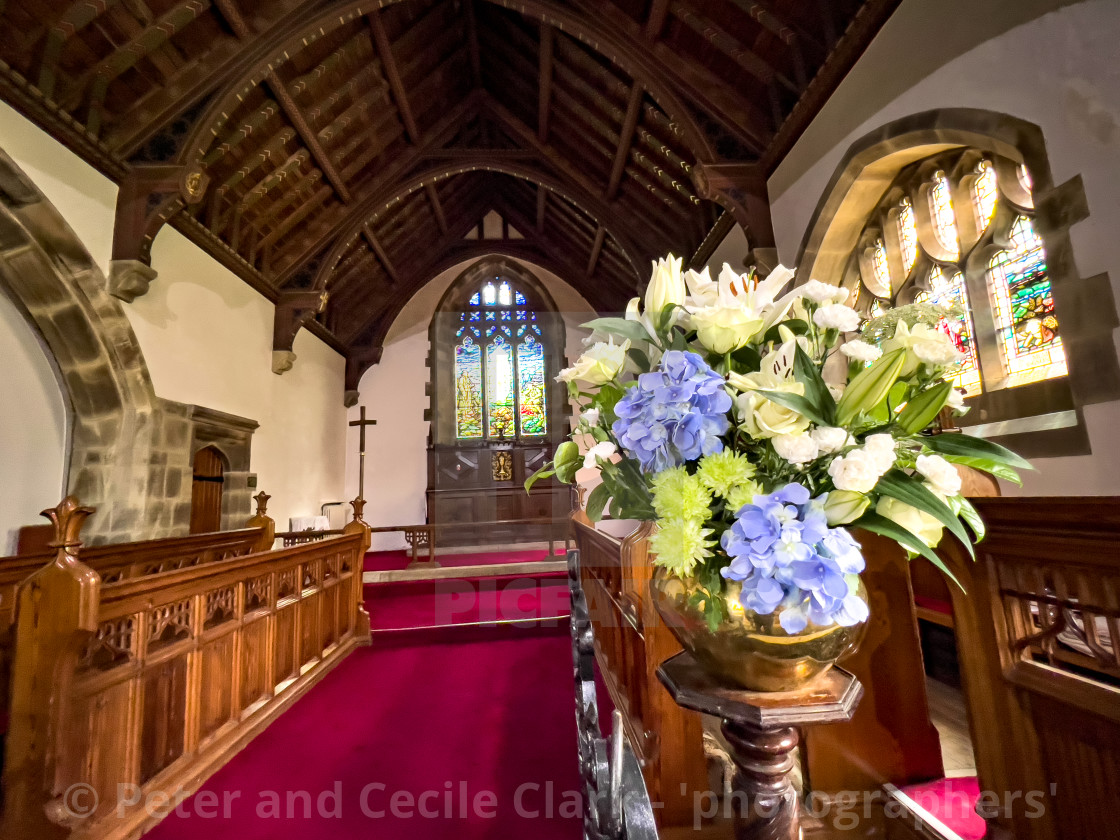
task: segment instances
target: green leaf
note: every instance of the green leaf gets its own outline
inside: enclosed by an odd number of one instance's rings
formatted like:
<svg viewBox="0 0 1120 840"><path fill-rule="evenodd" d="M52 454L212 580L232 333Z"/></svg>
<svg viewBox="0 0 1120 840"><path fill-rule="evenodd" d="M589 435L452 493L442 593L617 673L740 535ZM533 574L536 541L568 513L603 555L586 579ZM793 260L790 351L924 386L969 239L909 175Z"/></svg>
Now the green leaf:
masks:
<svg viewBox="0 0 1120 840"><path fill-rule="evenodd" d="M781 343L782 339L780 334L779 327L783 326L787 328L795 335L806 335L809 331L809 325L805 320L799 319L782 320L780 323L773 326L765 333L762 343Z"/></svg>
<svg viewBox="0 0 1120 840"><path fill-rule="evenodd" d="M617 404L626 393L625 389L612 383L603 383L592 401L592 406L599 408L601 412L600 424L609 428L618 419L615 410Z"/></svg>
<svg viewBox="0 0 1120 840"><path fill-rule="evenodd" d="M628 350L628 355L637 367L640 372L645 373L651 371L651 364L647 354L638 348L632 348Z"/></svg>
<svg viewBox="0 0 1120 840"><path fill-rule="evenodd" d="M969 526L975 534L975 542L979 542L984 539L986 532L986 527L981 517L976 509L967 499L962 496L958 496L959 515Z"/></svg>
<svg viewBox="0 0 1120 840"><path fill-rule="evenodd" d="M937 416L946 403L953 388L951 382L943 382L920 393L911 398L898 416L898 425L908 434L915 434L925 429Z"/></svg>
<svg viewBox="0 0 1120 840"><path fill-rule="evenodd" d="M599 522L602 518L603 512L610 498L610 492L606 483L602 483L594 488L589 495L586 504L586 514L591 522Z"/></svg>
<svg viewBox="0 0 1120 840"><path fill-rule="evenodd" d="M620 318L598 318L581 325L585 328L596 330L634 341L642 341L656 343L641 323Z"/></svg>
<svg viewBox="0 0 1120 840"><path fill-rule="evenodd" d="M1003 464L998 464L986 458L978 458L954 455L942 455L947 461L980 470L1013 483L1022 487L1022 481L1017 471Z"/></svg>
<svg viewBox="0 0 1120 840"><path fill-rule="evenodd" d="M555 470L548 468L552 465L546 465L538 470L525 480L524 487L526 494L530 492L533 485L538 481L555 475Z"/></svg>
<svg viewBox="0 0 1120 840"><path fill-rule="evenodd" d="M662 309L658 316L657 329L662 332L666 331L669 327L674 313L677 308L684 308L674 303L668 303Z"/></svg>
<svg viewBox="0 0 1120 840"><path fill-rule="evenodd" d="M876 490L879 494L890 496L930 515L937 519L957 537L974 558L975 554L972 544L963 525L950 508L927 487L922 481L895 468L882 477L876 485Z"/></svg>
<svg viewBox="0 0 1120 840"><path fill-rule="evenodd" d="M959 434L944 434L931 437L924 441L926 446L944 455L959 455L989 459L993 462L1019 469L1034 469L1030 462L1004 447L981 438L973 437L964 432Z"/></svg>
<svg viewBox="0 0 1120 840"><path fill-rule="evenodd" d="M964 588L956 577L948 568L937 554L919 538L911 532L885 517L873 512L867 512L859 519L847 527L860 527L893 540L912 553L919 554L927 559L950 578L963 592Z"/></svg>
<svg viewBox="0 0 1120 840"><path fill-rule="evenodd" d="M837 408L838 425L847 426L861 413L870 413L885 399L896 382L905 364L905 350L899 349L884 355L871 366L859 373L847 386Z"/></svg>
<svg viewBox="0 0 1120 840"><path fill-rule="evenodd" d="M829 421L823 425L835 425L836 402L823 379L817 366L804 350L799 345L796 346L793 372L796 379L805 386L805 397L814 407L817 414Z"/></svg>
<svg viewBox="0 0 1120 840"><path fill-rule="evenodd" d="M741 373L756 372L760 369L761 363L761 357L758 351L754 348L749 346L745 346L733 352L731 355L732 360L736 367L737 371Z"/></svg>
<svg viewBox="0 0 1120 840"><path fill-rule="evenodd" d="M764 390L757 390L756 393L797 412L821 426L830 426L835 425L805 397L794 393Z"/></svg>

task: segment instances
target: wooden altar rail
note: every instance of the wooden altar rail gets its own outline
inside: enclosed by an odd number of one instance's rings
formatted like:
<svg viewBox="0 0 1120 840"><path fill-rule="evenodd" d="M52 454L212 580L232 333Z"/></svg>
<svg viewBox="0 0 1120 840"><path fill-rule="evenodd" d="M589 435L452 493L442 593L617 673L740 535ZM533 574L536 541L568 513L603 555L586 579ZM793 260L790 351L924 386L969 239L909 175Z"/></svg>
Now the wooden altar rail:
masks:
<svg viewBox="0 0 1120 840"><path fill-rule="evenodd" d="M0 835L13 838L80 837L84 840L124 840L158 820L141 805L149 795L165 793L172 798L190 793L358 645L369 643L369 619L362 607L361 560L369 539L359 509L346 535L277 551L267 551L106 583L82 560L78 532L88 511L69 498L48 514L57 522L56 557L19 586L12 689L11 722L6 748L5 802ZM93 814L78 820L66 791L87 784L99 803ZM141 804L117 806L121 786L137 786Z"/></svg>
<svg viewBox="0 0 1120 840"><path fill-rule="evenodd" d="M592 525L583 511L577 511L571 518L573 536L580 553L580 576L594 630L596 659L613 704L621 713L630 743L641 766L651 801L664 804L655 811L659 828L692 827L694 817L694 794L709 789L701 717L678 706L657 678L658 665L682 650L655 610L648 592L652 569L648 556L649 523L634 523L630 534L614 536Z"/></svg>

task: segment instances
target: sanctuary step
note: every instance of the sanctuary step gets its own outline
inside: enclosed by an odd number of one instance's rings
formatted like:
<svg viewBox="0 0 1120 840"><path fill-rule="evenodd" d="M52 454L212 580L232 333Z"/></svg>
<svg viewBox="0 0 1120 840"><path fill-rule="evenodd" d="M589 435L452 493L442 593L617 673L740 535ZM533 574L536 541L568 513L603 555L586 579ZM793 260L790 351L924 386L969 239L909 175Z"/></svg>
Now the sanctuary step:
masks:
<svg viewBox="0 0 1120 840"><path fill-rule="evenodd" d="M380 634L474 626L507 627L547 626L562 627L567 623L569 608L565 560L544 551L521 551L475 552L441 556L438 569L425 565L406 569L410 558L405 552L378 552L365 555L364 594L373 633Z"/></svg>

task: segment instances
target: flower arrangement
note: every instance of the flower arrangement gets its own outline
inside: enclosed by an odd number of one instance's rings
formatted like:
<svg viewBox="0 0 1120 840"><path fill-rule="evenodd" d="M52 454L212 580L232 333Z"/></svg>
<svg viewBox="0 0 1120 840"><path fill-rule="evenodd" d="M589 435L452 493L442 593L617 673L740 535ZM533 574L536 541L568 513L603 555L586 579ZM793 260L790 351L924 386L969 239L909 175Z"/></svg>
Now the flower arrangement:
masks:
<svg viewBox="0 0 1120 840"><path fill-rule="evenodd" d="M558 446L553 462L526 483L551 474L570 484L581 467L597 471L602 482L587 496L586 515L655 520L658 526L650 541L658 566L699 583L693 596L713 632L728 616L726 594L732 581L740 585L739 606L760 616L775 616L782 630L792 635L810 627L851 626L865 621L869 611L858 584L865 559L849 528L861 528L891 538L912 555L923 555L948 573L934 550L946 528L968 547L985 534L979 515L961 493L958 463L1015 481L1028 463L1003 447L963 434L929 435L928 430L945 407L963 412L960 395L949 382L961 357L928 303L898 308L868 324L847 302L850 292L812 279L781 294L795 274L780 266L763 281L725 266L716 281L707 271L682 271L681 260L671 256L656 263L643 300L631 300L624 317L594 319L587 352L560 375L581 412L572 439Z"/></svg>

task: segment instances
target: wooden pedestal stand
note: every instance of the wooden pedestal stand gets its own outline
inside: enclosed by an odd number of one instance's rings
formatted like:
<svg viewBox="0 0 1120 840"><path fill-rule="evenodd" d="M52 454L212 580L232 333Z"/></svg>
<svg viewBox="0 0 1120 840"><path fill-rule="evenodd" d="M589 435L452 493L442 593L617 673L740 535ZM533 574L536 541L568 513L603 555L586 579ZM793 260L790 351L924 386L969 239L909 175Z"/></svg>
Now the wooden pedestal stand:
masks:
<svg viewBox="0 0 1120 840"><path fill-rule="evenodd" d="M686 651L666 660L658 670L658 676L676 703L684 708L719 717L737 769L735 784L746 796L746 803L736 803L735 840L797 840L800 836L800 804L790 778L794 763L793 752L799 742L798 726L842 722L850 719L862 695L862 686L854 676L836 667L812 687L798 692L755 692L725 687L714 681Z"/></svg>

